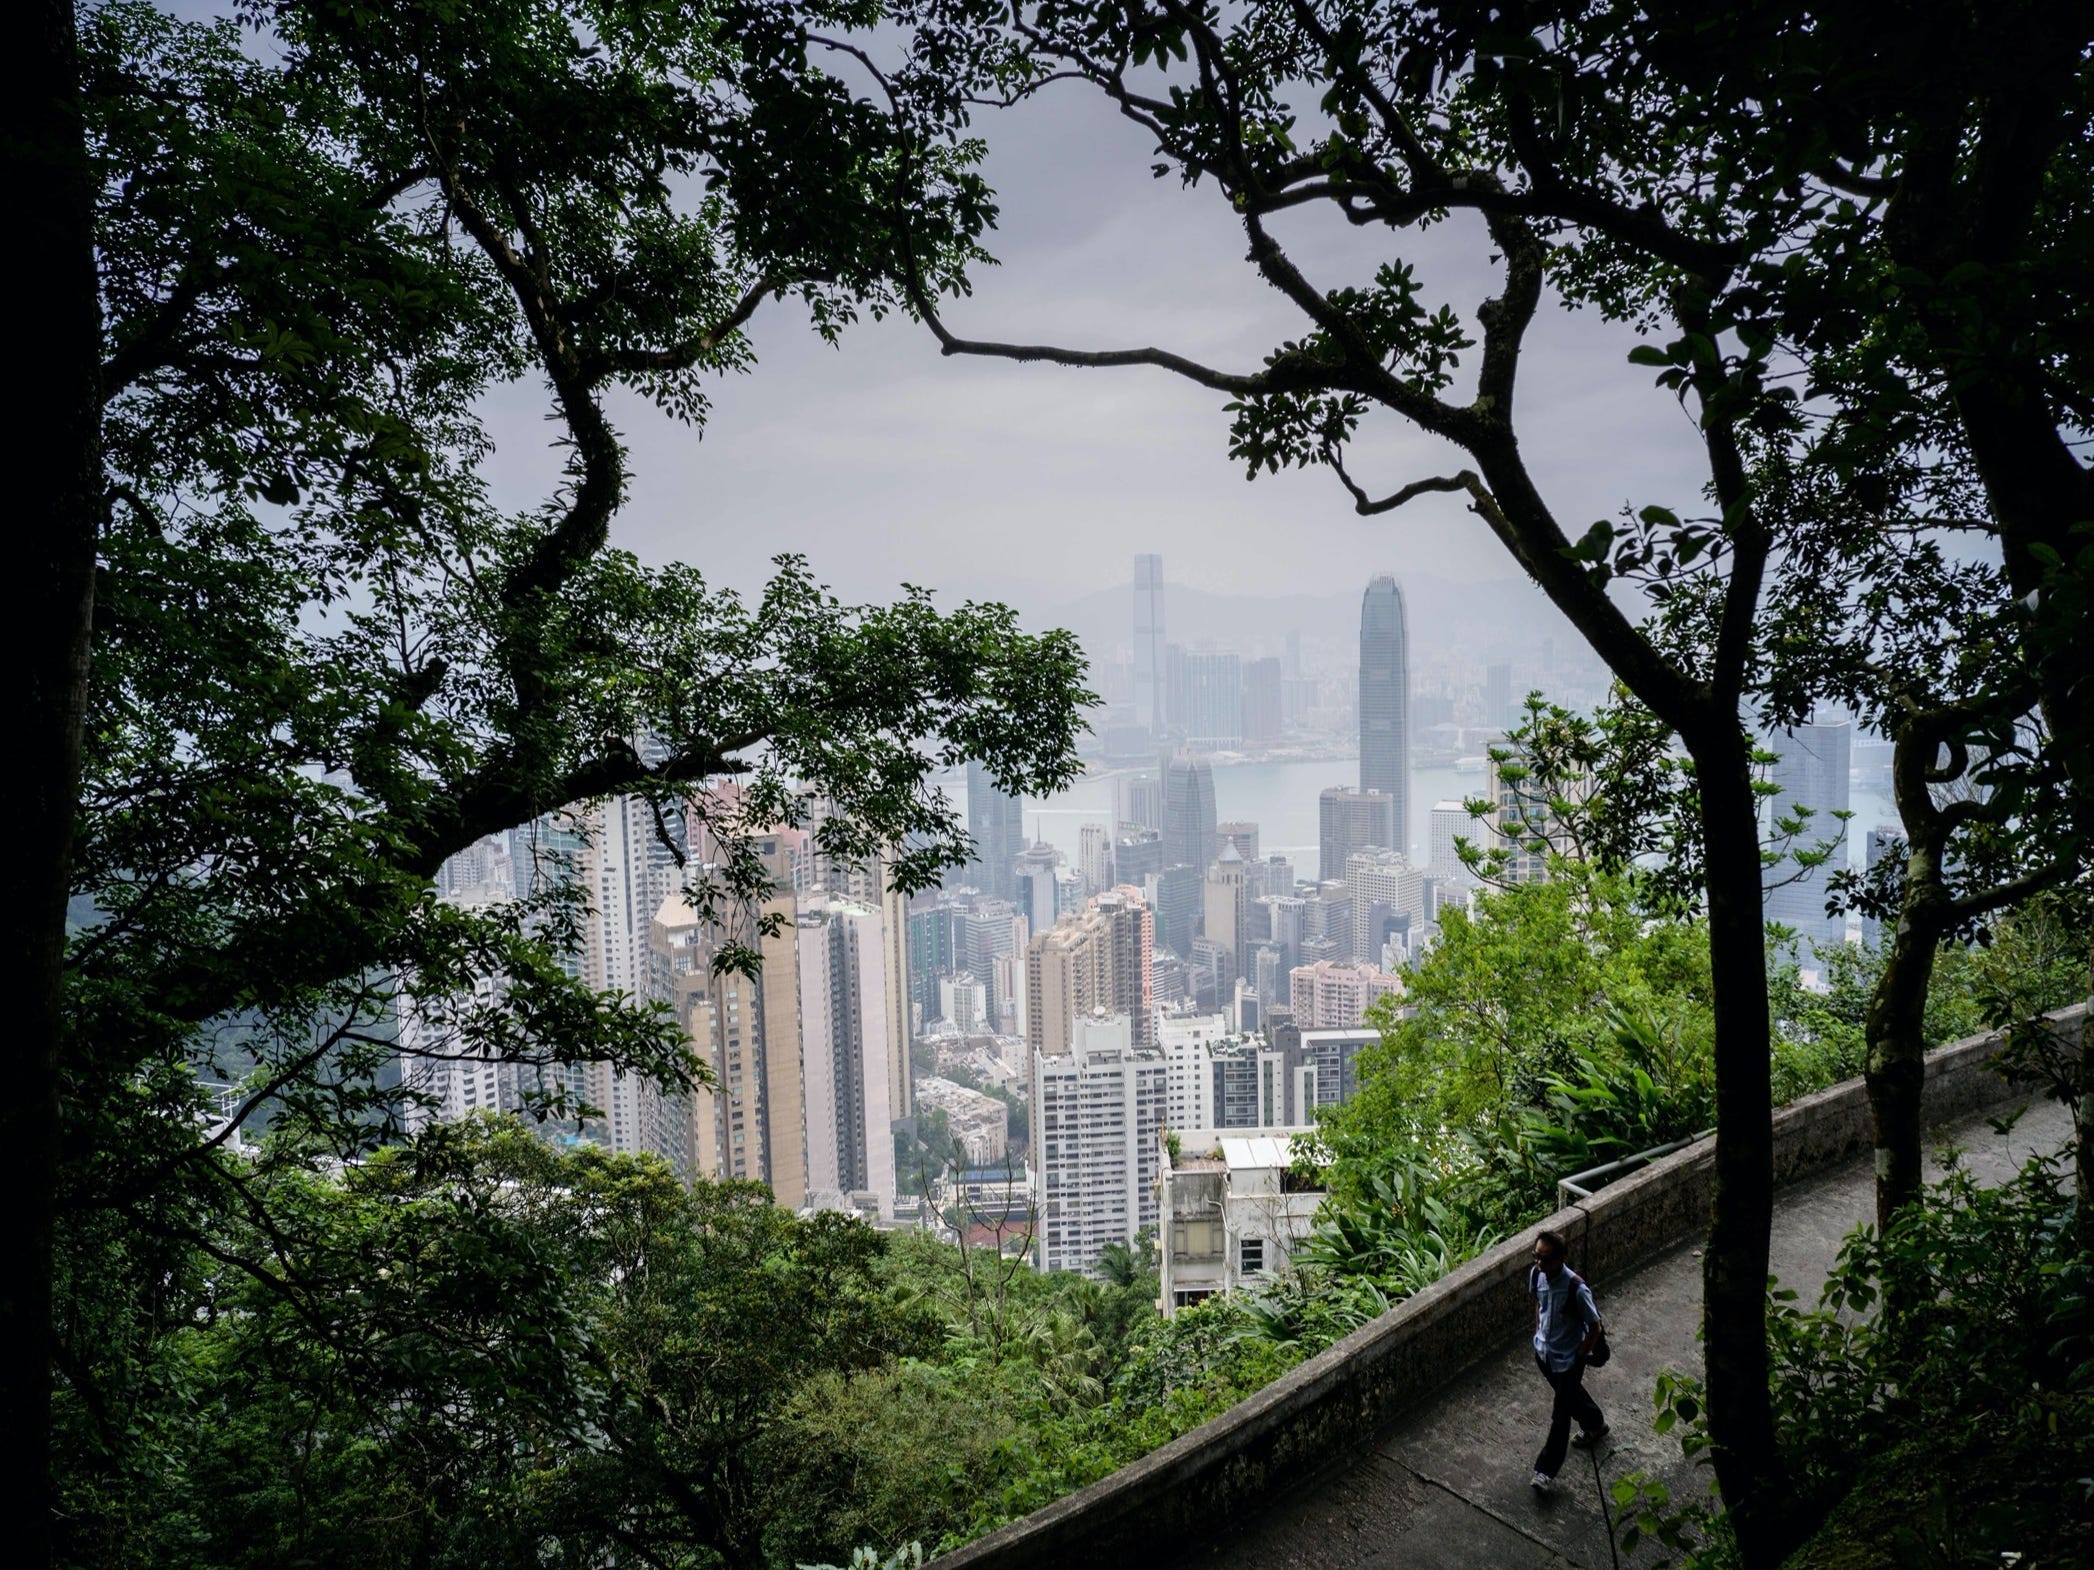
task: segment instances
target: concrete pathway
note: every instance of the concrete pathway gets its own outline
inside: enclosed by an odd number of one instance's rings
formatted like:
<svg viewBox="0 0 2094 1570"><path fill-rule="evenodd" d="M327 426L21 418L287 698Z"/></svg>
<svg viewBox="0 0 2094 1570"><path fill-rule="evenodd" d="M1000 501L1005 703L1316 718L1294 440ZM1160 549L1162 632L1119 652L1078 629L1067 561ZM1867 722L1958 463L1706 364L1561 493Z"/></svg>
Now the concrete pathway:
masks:
<svg viewBox="0 0 2094 1570"><path fill-rule="evenodd" d="M1176 1570L1613 1570L1590 1456L1573 1449L1553 1495L1537 1497L1529 1486L1533 1456L1545 1436L1550 1398L1524 1338L1469 1368L1426 1403L1409 1411L1370 1451L1329 1471L1230 1530L1227 1540L1201 1545L1173 1561ZM1675 1439L1651 1432L1655 1376L1662 1367L1699 1370L1700 1247L1685 1242L1620 1280L1592 1282L1616 1352L1608 1368L1589 1374L1587 1386L1608 1414L1613 1431L1599 1458L1606 1483L1635 1470L1664 1477L1677 1497L1709 1485L1710 1471L1686 1464ZM1872 1169L1865 1157L1778 1194L1771 1264L1780 1281L1813 1304L1845 1234L1873 1214ZM2071 1121L2061 1104L2036 1099L2004 1140L1989 1125L2015 1102L1936 1131L1934 1144L1963 1146L1966 1163L1987 1183L2000 1181L2032 1153L2064 1148ZM1633 1563L1657 1556L1644 1548Z"/></svg>

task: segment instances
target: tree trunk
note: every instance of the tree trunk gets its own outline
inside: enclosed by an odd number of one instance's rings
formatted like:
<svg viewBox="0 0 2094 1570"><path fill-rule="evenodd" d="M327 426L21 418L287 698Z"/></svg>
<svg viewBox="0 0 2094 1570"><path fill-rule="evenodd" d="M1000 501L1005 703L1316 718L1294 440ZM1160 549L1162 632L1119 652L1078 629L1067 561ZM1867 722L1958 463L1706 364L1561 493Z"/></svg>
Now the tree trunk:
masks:
<svg viewBox="0 0 2094 1570"><path fill-rule="evenodd" d="M1920 1197L1923 1147L1924 1027L1925 1005L1940 936L1939 923L1933 912L1935 888L1925 892L1917 864L1923 853L1914 852L1904 903L1882 972L1871 995L1866 1017L1867 1061L1865 1075L1872 1116L1875 1169L1876 1223L1879 1235L1887 1231L1896 1212Z"/></svg>
<svg viewBox="0 0 2094 1570"><path fill-rule="evenodd" d="M1694 747L1705 845L1713 988L1719 1004L1716 1022L1715 1065L1717 1127L1712 1212L1704 1266L1704 1335L1710 1432L1717 1475L1748 1570L1775 1565L1795 1541L1772 1409L1766 1324L1766 1290L1772 1215L1771 1022L1767 993L1759 831L1746 742L1735 726L1720 724Z"/></svg>
<svg viewBox="0 0 2094 1570"><path fill-rule="evenodd" d="M99 375L101 339L91 194L79 100L75 18L70 0L32 0L12 25L0 91L6 176L16 231L10 250L25 308L16 313L14 352L32 387L11 418L17 456L7 465L20 527L13 534L11 610L18 652L8 674L0 733L9 736L16 762L0 774L0 817L14 832L16 893L0 906L0 990L17 1012L5 1037L6 1096L0 1099L0 1226L0 1413L16 1459L0 1472L0 1513L9 1525L12 1563L41 1567L52 1559L51 1380L52 1252L59 1144L59 1075L64 937L79 772L101 488Z"/></svg>

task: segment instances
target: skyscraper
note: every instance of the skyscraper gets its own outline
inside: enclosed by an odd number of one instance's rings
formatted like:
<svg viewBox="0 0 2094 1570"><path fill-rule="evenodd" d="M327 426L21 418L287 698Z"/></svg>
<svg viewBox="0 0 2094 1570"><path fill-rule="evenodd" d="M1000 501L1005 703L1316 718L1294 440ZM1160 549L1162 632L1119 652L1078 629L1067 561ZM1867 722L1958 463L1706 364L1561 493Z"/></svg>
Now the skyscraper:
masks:
<svg viewBox="0 0 2094 1570"><path fill-rule="evenodd" d="M690 1103L692 1167L697 1176L767 1181L778 1204L795 1209L806 1202L808 1165L806 1138L795 899L783 890L739 918L736 930L752 932L763 962L755 979L734 971L711 972L711 958L726 933L703 923L682 895L666 900L650 924L649 942L656 977L654 996L674 1007L711 1079L694 1089ZM776 917L786 924L781 932L764 934L757 918Z"/></svg>
<svg viewBox="0 0 2094 1570"><path fill-rule="evenodd" d="M1243 737L1247 744L1269 744L1281 739L1284 717L1282 695L1283 675L1281 661L1275 658L1264 658L1251 661L1243 667Z"/></svg>
<svg viewBox="0 0 2094 1570"><path fill-rule="evenodd" d="M1102 894L1083 914L1067 918L1033 938L1026 953L1027 989L1026 1040L1034 1053L1061 1053L1071 1049L1078 1022L1098 1009L1126 1017L1132 1043L1147 1045L1153 1033L1150 963L1154 945L1153 913L1131 889Z"/></svg>
<svg viewBox="0 0 2094 1570"><path fill-rule="evenodd" d="M1396 802L1386 793L1333 786L1322 790L1319 802L1319 882L1344 879L1351 855L1369 847L1397 850Z"/></svg>
<svg viewBox="0 0 2094 1570"><path fill-rule="evenodd" d="M1169 717L1166 706L1164 587L1161 555L1141 554L1134 559L1133 651L1135 722L1147 728L1152 740L1161 741L1166 734Z"/></svg>
<svg viewBox="0 0 2094 1570"><path fill-rule="evenodd" d="M1825 912L1831 875L1848 867L1846 824L1834 814L1848 810L1851 726L1844 721L1831 724L1807 724L1769 738L1766 746L1780 757L1770 771L1770 782L1779 789L1768 799L1769 823L1798 816L1798 808L1810 809L1799 831L1782 846L1782 859L1767 870L1763 909L1765 918L1793 929L1803 943L1829 946L1844 941L1845 916ZM1815 851L1829 841L1830 857L1816 866L1804 868L1795 860L1795 853Z"/></svg>
<svg viewBox="0 0 2094 1570"><path fill-rule="evenodd" d="M1106 1244L1132 1242L1144 1225L1154 1225L1167 1096L1167 1068L1162 1053L1134 1045L1126 1016L1103 1013L1079 1019L1070 1047L1032 1055L1031 1105L1038 1133L1034 1137L1035 1200L1038 1223L1035 1263L1040 1270L1093 1270Z"/></svg>
<svg viewBox="0 0 2094 1570"><path fill-rule="evenodd" d="M967 824L974 843L974 857L967 863L966 876L972 885L990 898L1013 900L1016 895L1014 863L1024 847L1021 803L1018 798L1000 790L981 761L970 759L967 777Z"/></svg>
<svg viewBox="0 0 2094 1570"><path fill-rule="evenodd" d="M893 1152L893 1055L908 1048L890 1037L882 915L880 910L838 898L801 908L797 917L807 1177L809 1191L873 1192L885 1213L891 1213L895 1191Z"/></svg>
<svg viewBox="0 0 2094 1570"><path fill-rule="evenodd" d="M1456 840L1476 841L1483 832L1468 812L1462 801L1444 800L1434 805L1429 814L1430 825L1428 867L1433 874L1447 878L1464 877L1466 869L1460 858Z"/></svg>
<svg viewBox="0 0 2094 1570"><path fill-rule="evenodd" d="M1203 935L1226 951L1227 974L1217 977L1223 988L1243 975L1246 961L1246 930L1247 904L1244 861L1233 843L1225 843L1217 860L1208 869L1203 891Z"/></svg>
<svg viewBox="0 0 2094 1570"><path fill-rule="evenodd" d="M1508 727L1514 724L1514 709L1510 663L1488 665L1486 672L1485 693L1485 724L1495 727Z"/></svg>
<svg viewBox="0 0 2094 1570"><path fill-rule="evenodd" d="M1173 721L1184 735L1188 746L1196 750L1211 751L1233 748L1241 744L1244 732L1240 657L1231 653L1190 653L1185 656L1185 710L1174 714Z"/></svg>
<svg viewBox="0 0 2094 1570"><path fill-rule="evenodd" d="M1211 766L1203 759L1179 756L1165 765L1163 845L1165 866L1187 865L1203 870L1215 854L1216 814Z"/></svg>
<svg viewBox="0 0 2094 1570"><path fill-rule="evenodd" d="M1409 850L1409 681L1407 625L1403 594L1393 575L1376 575L1364 592L1361 617L1358 713L1360 741L1360 789L1386 792L1393 800L1395 842L1388 848Z"/></svg>

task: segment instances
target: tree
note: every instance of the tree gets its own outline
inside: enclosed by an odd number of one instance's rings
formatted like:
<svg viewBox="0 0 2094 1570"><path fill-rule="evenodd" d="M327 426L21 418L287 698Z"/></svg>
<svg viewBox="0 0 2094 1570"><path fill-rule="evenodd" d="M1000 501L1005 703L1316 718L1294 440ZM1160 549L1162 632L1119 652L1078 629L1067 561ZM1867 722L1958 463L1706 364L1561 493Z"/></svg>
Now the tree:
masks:
<svg viewBox="0 0 2094 1570"><path fill-rule="evenodd" d="M1082 663L1066 635L1025 636L1002 606L844 606L794 559L753 603L680 566L650 570L608 544L629 473L606 403L627 388L695 426L717 375L749 366L744 326L768 302L791 296L825 335L905 303L899 221L908 223L908 271L958 286L991 210L949 113L892 114L819 67L881 18L873 6L520 0L463 9L286 2L245 11L268 45L119 0L72 20L57 6L31 52L25 182L54 273L37 331L74 332L66 373L100 400L69 427L47 406L34 505L50 517L36 680L14 689L34 751L35 863L89 915L68 935L56 884L20 908L23 998L64 998L54 1035L31 1007L10 1141L19 1247L4 1315L10 1428L43 1436L54 1355L70 1431L95 1447L124 1428L73 1420L130 1399L99 1332L146 1330L166 1304L136 1266L158 1236L206 1238L230 1211L276 1248L270 1209L313 1162L362 1157L395 1133L408 1096L379 1070L404 1049L403 1015L442 1023L430 1047L545 1067L604 1058L675 1091L699 1072L673 1023L632 1001L596 997L567 973L579 894L556 877L517 902L472 912L436 903L430 881L447 856L487 835L613 793L643 798L709 850L685 868L692 898L730 935L721 963L750 966L756 898L769 884L747 831L811 818L830 855L888 854L895 883L917 888L968 847L934 771L979 756L1008 788L1053 789L1073 772ZM488 388L524 375L544 381L568 462L558 491L519 516L490 504L478 407ZM11 1470L26 1557L45 1560L47 1466ZM243 1255L225 1268L299 1274L298 1263ZM199 1081L240 1083L228 1118ZM62 1338L50 1329L55 1212ZM71 180L94 237L66 228ZM91 684L79 641L94 588ZM84 707L84 774L67 786ZM234 1155L263 1118L272 1138Z"/></svg>

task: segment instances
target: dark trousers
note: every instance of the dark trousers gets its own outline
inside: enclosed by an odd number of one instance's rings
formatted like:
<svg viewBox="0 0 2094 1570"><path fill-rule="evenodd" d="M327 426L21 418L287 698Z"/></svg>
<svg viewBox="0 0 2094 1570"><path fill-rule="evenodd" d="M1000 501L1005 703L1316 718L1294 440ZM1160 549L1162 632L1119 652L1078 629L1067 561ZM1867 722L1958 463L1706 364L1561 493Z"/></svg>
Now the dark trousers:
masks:
<svg viewBox="0 0 2094 1570"><path fill-rule="evenodd" d="M1594 1433L1606 1424L1602 1412L1582 1384L1585 1364L1582 1357L1575 1359L1570 1368L1560 1371L1552 1370L1538 1353L1535 1361L1552 1389L1554 1396L1547 1440L1534 1462L1534 1470L1552 1478L1557 1475L1566 1458L1571 1422L1575 1419L1583 1432Z"/></svg>

